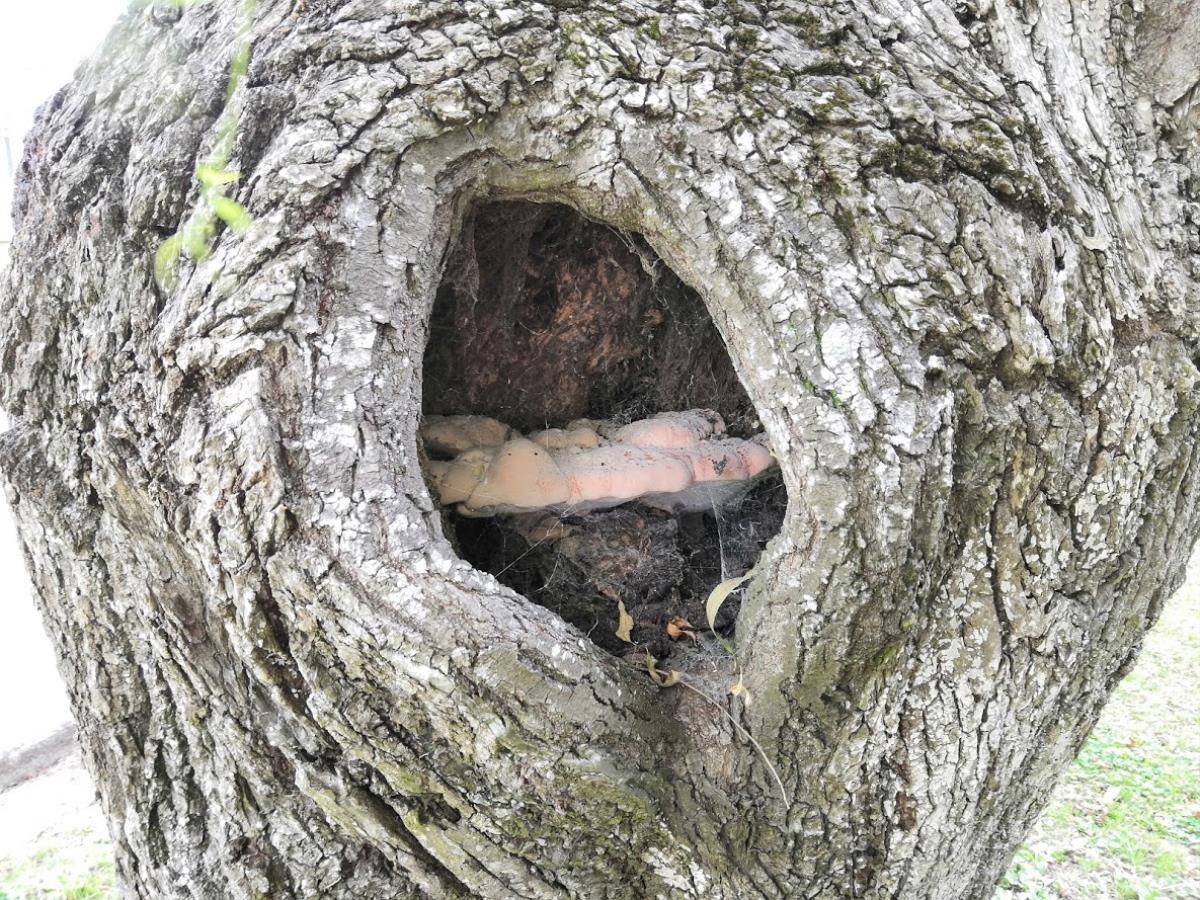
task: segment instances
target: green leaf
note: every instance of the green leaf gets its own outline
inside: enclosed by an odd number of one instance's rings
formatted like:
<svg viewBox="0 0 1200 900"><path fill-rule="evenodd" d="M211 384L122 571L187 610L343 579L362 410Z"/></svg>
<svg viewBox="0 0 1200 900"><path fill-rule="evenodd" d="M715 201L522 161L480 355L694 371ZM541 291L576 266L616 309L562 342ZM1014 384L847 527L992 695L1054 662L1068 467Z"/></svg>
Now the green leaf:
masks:
<svg viewBox="0 0 1200 900"><path fill-rule="evenodd" d="M183 234L183 249L189 258L198 262L206 258L209 253L209 244L214 228L213 221L210 216L197 216L184 227Z"/></svg>
<svg viewBox="0 0 1200 900"><path fill-rule="evenodd" d="M253 220L247 210L240 203L222 195L215 195L211 200L214 211L229 227L239 234L244 234L250 227Z"/></svg>
<svg viewBox="0 0 1200 900"><path fill-rule="evenodd" d="M172 291L178 278L176 270L182 251L182 236L177 233L162 243L155 254L154 269L155 280L164 291Z"/></svg>
<svg viewBox="0 0 1200 900"><path fill-rule="evenodd" d="M213 163L199 163L196 168L196 177L205 187L214 188L234 183L240 179L242 173L228 169Z"/></svg>
<svg viewBox="0 0 1200 900"><path fill-rule="evenodd" d="M706 612L709 625L714 634L716 617L722 605L732 592L752 577L753 572L748 572L742 576L724 581L717 585L710 594L706 602Z"/></svg>

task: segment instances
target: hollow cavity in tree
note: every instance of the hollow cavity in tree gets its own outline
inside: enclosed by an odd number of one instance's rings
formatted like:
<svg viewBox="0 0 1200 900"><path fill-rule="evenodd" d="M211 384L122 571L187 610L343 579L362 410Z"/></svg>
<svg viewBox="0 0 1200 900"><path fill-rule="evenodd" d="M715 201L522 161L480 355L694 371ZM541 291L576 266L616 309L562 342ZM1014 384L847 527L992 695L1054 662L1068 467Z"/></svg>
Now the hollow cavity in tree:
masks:
<svg viewBox="0 0 1200 900"><path fill-rule="evenodd" d="M432 314L424 367L422 442L430 491L442 505L446 532L462 558L583 629L600 645L616 651L624 645L614 636L619 599L635 620L634 639L661 656L673 649L666 626L672 620L704 621L703 602L716 583L750 569L782 523L787 496L754 410L702 300L667 268L639 238L619 234L560 205L495 201L470 210L452 248ZM729 602L717 624L729 630L738 606Z"/></svg>

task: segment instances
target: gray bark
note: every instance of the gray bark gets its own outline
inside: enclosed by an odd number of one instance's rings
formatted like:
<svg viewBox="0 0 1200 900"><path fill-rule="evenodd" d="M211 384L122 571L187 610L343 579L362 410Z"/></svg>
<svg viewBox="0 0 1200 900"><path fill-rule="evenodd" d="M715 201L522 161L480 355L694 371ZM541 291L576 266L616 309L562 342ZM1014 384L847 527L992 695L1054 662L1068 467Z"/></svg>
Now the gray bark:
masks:
<svg viewBox="0 0 1200 900"><path fill-rule="evenodd" d="M256 15L251 73L236 93L238 196L255 218L246 238L229 233L167 293L154 285L152 255L194 202L193 167L216 140L238 3L128 13L98 56L44 108L25 151L0 330L0 392L15 421L0 456L46 625L55 641L130 898L647 897L986 898L1174 587L1197 534L1198 159L1193 128L1195 3L1143 18L1134 5L1011 0L792 2L581 0L263 0ZM421 357L444 253L464 209L479 197L566 202L592 218L638 234L705 300L778 455L791 499L784 530L764 555L739 617L736 643L755 702L723 701L760 743L792 794L785 809L764 763L711 704L685 689L660 690L557 619L454 557L416 463ZM732 660L715 650L687 676L719 699L731 682Z"/></svg>

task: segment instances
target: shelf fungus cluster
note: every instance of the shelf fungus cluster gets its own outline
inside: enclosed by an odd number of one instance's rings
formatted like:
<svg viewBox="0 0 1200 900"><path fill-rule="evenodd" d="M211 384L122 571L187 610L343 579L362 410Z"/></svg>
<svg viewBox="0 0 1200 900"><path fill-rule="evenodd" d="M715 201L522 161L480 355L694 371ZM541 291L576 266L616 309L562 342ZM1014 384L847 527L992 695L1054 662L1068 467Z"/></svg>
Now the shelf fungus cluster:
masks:
<svg viewBox="0 0 1200 900"><path fill-rule="evenodd" d="M634 501L673 514L710 511L744 495L755 480L775 463L762 438L742 439L727 436L721 415L708 409L666 413L624 425L580 419L561 429L547 429L523 436L493 418L469 415L428 417L420 433L430 459L426 469L442 504L468 517L546 512L561 515L580 515Z"/></svg>
<svg viewBox="0 0 1200 900"><path fill-rule="evenodd" d="M727 435L721 415L708 409L665 413L627 424L585 419L524 435L495 419L476 415L428 416L421 429L427 476L440 503L456 517L458 540L470 546L468 556L590 633L599 645L621 650L614 626L618 599L634 611L635 637L656 647L658 655L668 655L682 632L677 623L703 622L702 601L713 584L731 571L743 571L753 564L766 540L777 531L783 508L771 497L780 491L777 466L761 435L744 439ZM746 501L756 490L763 494L755 503Z"/></svg>

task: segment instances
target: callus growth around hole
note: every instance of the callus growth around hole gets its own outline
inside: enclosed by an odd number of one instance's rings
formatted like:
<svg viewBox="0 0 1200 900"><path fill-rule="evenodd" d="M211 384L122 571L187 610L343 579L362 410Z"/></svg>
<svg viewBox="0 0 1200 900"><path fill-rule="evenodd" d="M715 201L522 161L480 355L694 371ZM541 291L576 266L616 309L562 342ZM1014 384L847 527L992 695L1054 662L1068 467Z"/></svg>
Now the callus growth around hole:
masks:
<svg viewBox="0 0 1200 900"><path fill-rule="evenodd" d="M727 437L721 416L709 409L667 413L621 426L606 422L583 421L521 437L498 421L479 416L427 417L421 433L430 456L458 451L452 460L430 459L427 468L442 505L453 505L460 514L477 517L545 511L580 514L635 501L675 513L708 510L742 494L757 478L776 464L761 438L744 439Z"/></svg>

